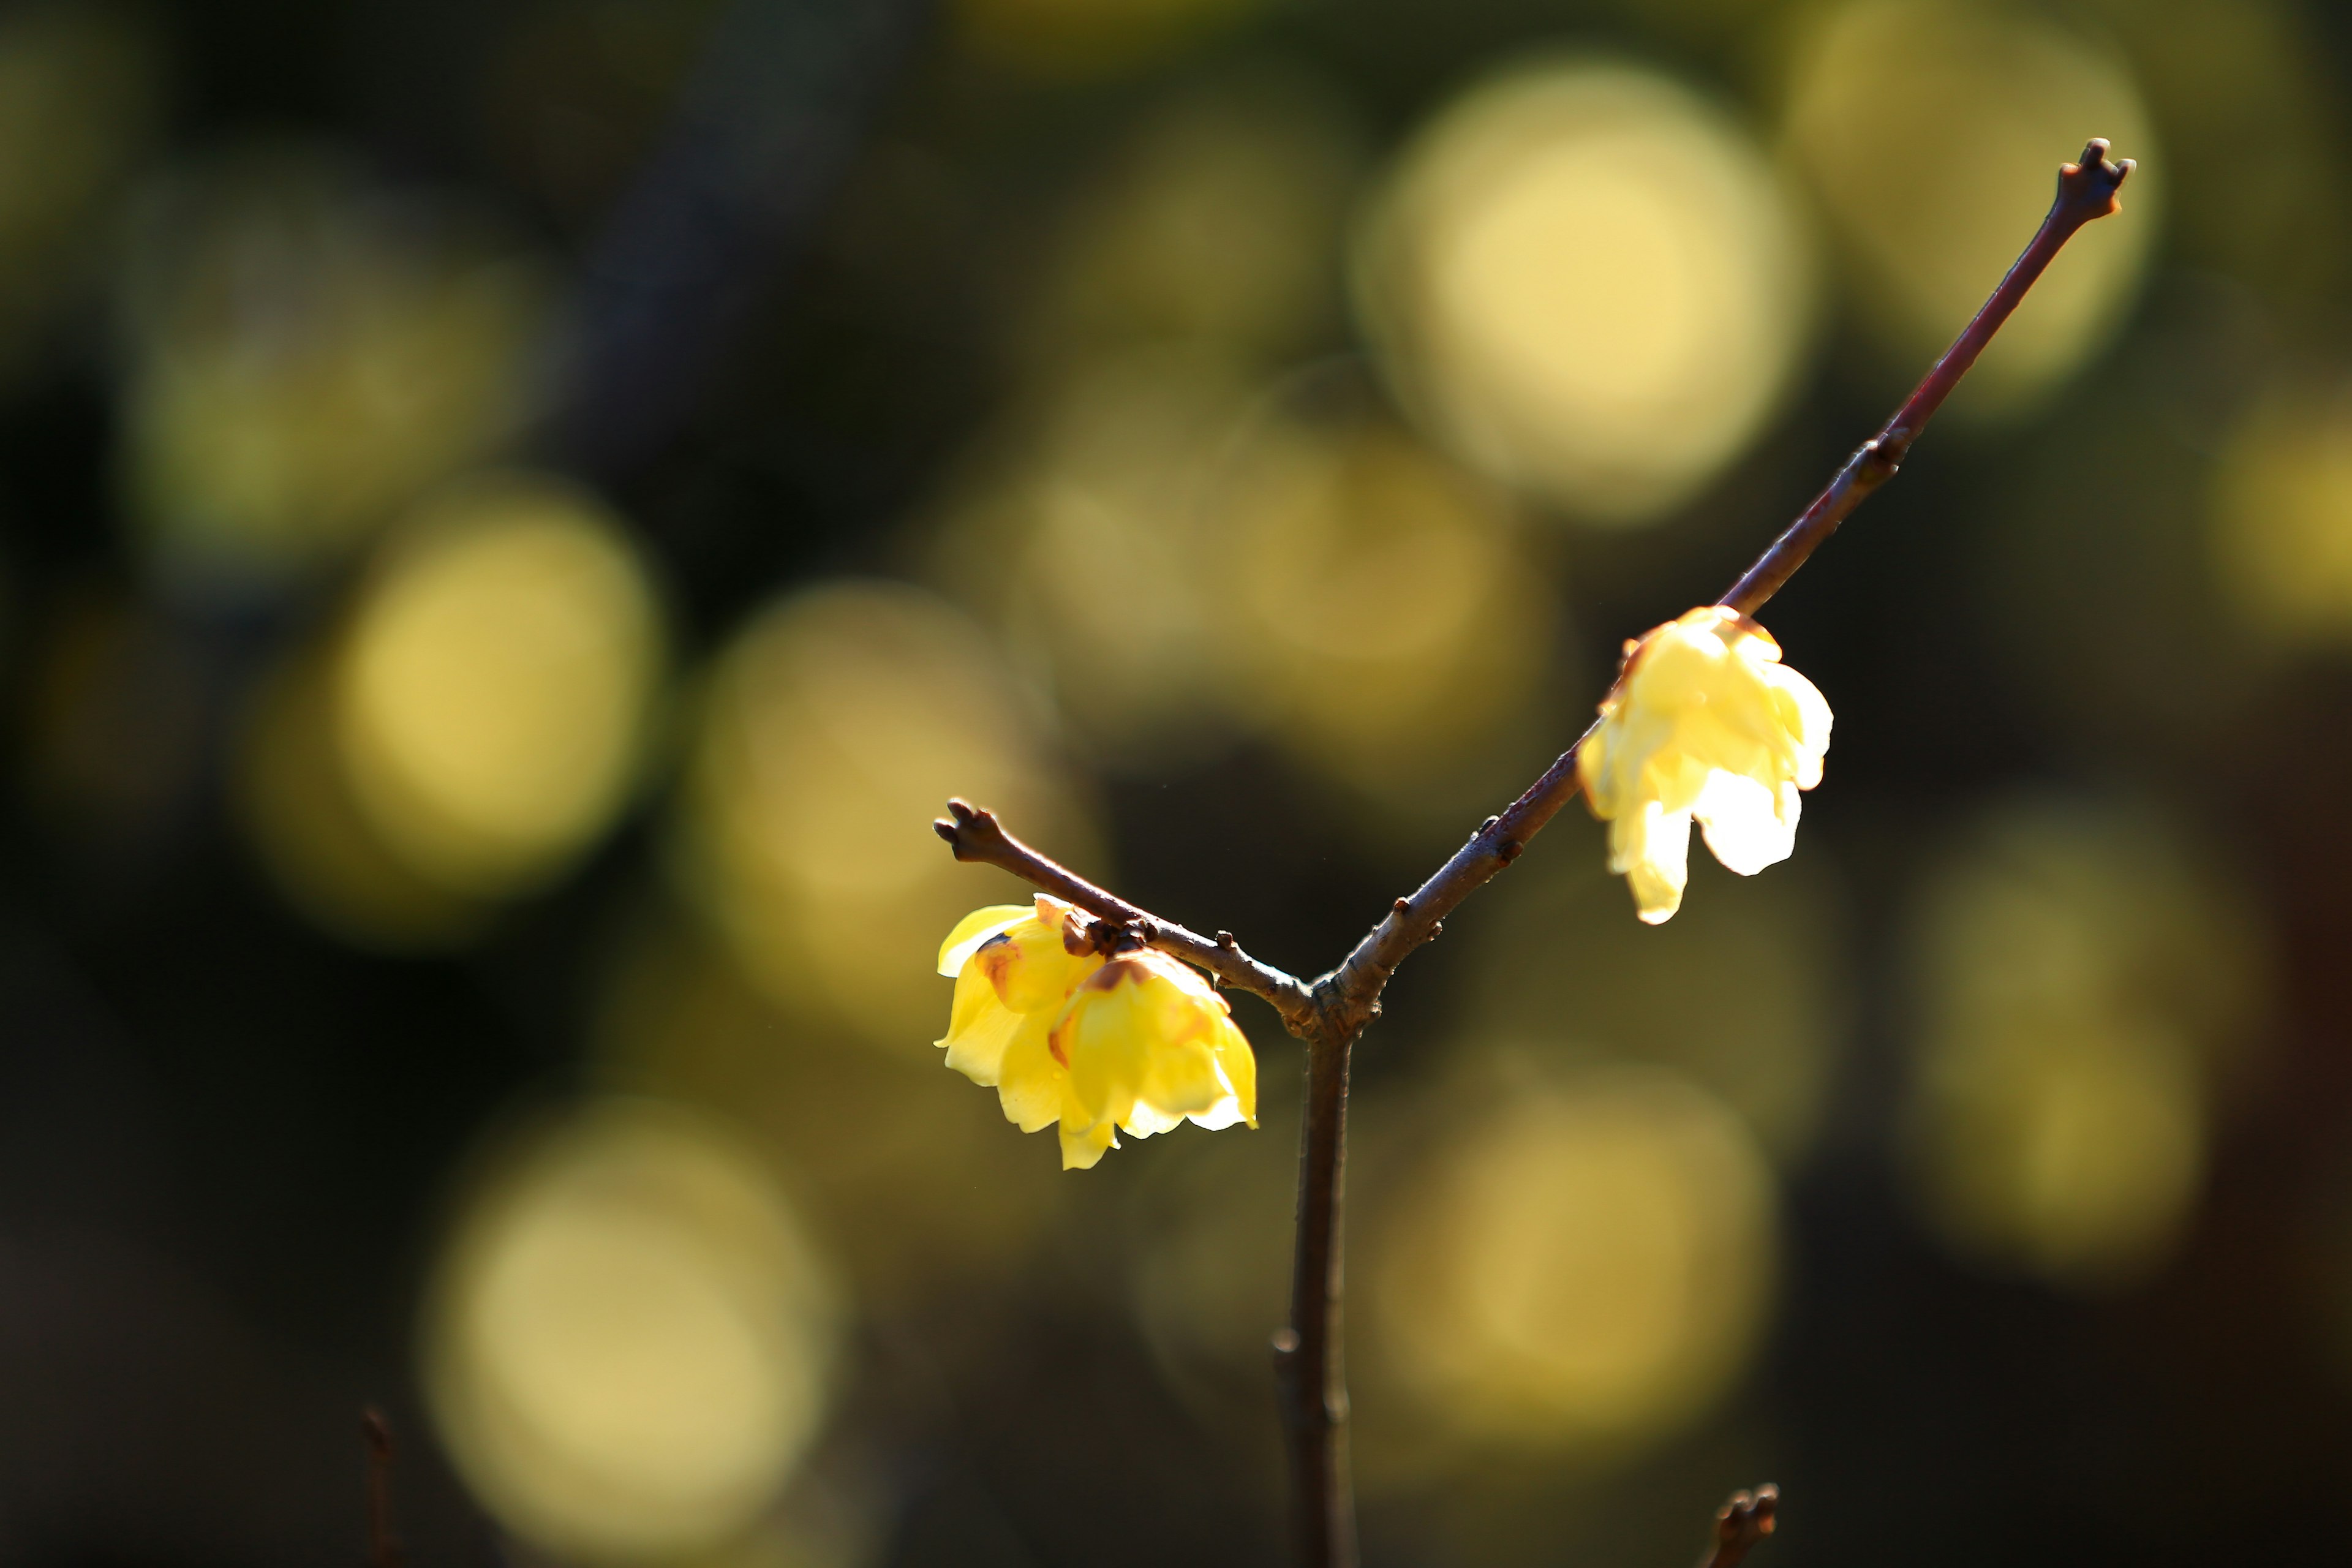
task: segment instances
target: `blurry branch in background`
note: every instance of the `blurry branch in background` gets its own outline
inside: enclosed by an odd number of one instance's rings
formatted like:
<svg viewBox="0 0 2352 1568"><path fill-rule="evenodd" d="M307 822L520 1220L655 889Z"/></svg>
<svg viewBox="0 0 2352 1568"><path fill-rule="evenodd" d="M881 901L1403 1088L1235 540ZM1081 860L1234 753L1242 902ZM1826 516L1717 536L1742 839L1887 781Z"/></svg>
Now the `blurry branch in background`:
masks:
<svg viewBox="0 0 2352 1568"><path fill-rule="evenodd" d="M1715 1521L1715 1539L1698 1568L1734 1568L1763 1537L1773 1533L1777 1524L1778 1487L1767 1482L1751 1492L1745 1490L1735 1493L1717 1511Z"/></svg>
<svg viewBox="0 0 2352 1568"><path fill-rule="evenodd" d="M568 347L570 385L550 432L551 444L580 470L611 481L656 455L691 415L697 390L767 289L793 262L861 142L865 126L928 17L925 0L732 0L713 28L663 147L621 201L588 255Z"/></svg>
<svg viewBox="0 0 2352 1568"><path fill-rule="evenodd" d="M1340 1208L1344 1186L1345 1111L1349 1054L1363 1028L1379 1012L1379 995L1402 959L1441 932L1443 918L1504 868L1580 790L1579 741L1501 814L1490 817L1414 894L1401 898L1339 966L1309 983L1248 957L1226 931L1213 941L1116 898L1019 842L986 810L956 799L934 827L960 859L995 864L1151 946L1202 967L1225 984L1265 997L1307 1047L1307 1094L1302 1134L1291 1323L1275 1338L1277 1375L1291 1448L1300 1561L1307 1568L1347 1568L1357 1559L1347 1436L1348 1399L1342 1365ZM1819 496L1717 602L1747 617L1761 607L1864 500L1895 473L1913 442L2068 238L2084 225L2116 210L2116 194L2134 163L2110 161L2105 140L2091 140L2078 162L2062 166L2055 200L2032 240L1983 306L1879 434L1858 449ZM1712 1563L1731 1564L1769 1527L1777 1494L1767 1489L1727 1505Z"/></svg>
<svg viewBox="0 0 2352 1568"><path fill-rule="evenodd" d="M394 1448L388 1421L380 1409L371 1405L362 1411L361 1427L367 1452L367 1488L368 1546L364 1568L402 1568L403 1556L394 1527L391 1491Z"/></svg>

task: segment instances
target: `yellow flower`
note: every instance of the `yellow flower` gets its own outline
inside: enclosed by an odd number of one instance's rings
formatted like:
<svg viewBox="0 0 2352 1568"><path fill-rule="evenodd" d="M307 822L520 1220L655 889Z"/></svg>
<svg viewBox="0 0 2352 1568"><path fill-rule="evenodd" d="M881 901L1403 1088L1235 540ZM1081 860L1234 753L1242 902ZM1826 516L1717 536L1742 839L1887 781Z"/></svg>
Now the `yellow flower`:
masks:
<svg viewBox="0 0 2352 1568"><path fill-rule="evenodd" d="M1096 954L1082 919L1066 903L1040 895L1033 906L985 907L961 921L940 951L940 971L958 980L945 1047L948 1064L983 1086L996 1087L1006 1118L1030 1132L1058 1122L1065 1169L1089 1169L1115 1142L1118 1130L1146 1137L1187 1118L1212 1129L1255 1119L1255 1058L1223 1000L1194 970L1148 950L1106 960Z"/></svg>
<svg viewBox="0 0 2352 1568"><path fill-rule="evenodd" d="M1790 856L1800 813L1800 792L1819 784L1832 721L1828 704L1809 679L1780 664L1780 648L1760 626L1727 608L1706 605L1654 629L1629 647L1624 671L1601 708L1602 724L1580 748L1579 773L1594 816L1610 822L1610 870L1626 875L1642 921L1661 923L1677 910L1686 880L1689 832L1695 818L1719 862L1747 876Z"/></svg>
<svg viewBox="0 0 2352 1568"><path fill-rule="evenodd" d="M1232 1020L1227 1004L1197 972L1170 956L1147 949L1113 957L1078 986L1047 1040L1052 1055L1067 1068L1075 1100L1090 1124L1078 1133L1079 1152L1073 1156L1073 1125L1066 1118L1063 1132L1066 1164L1091 1164L1104 1145L1115 1146L1114 1128L1138 1137L1150 1137L1187 1119L1213 1131L1244 1121L1255 1126L1255 1061L1250 1045Z"/></svg>

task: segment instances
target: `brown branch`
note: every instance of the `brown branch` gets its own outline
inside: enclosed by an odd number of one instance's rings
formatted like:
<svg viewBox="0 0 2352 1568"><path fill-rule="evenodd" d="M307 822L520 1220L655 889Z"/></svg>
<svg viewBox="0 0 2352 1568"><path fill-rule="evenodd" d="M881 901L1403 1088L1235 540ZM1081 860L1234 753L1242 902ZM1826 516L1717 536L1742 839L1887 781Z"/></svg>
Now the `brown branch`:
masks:
<svg viewBox="0 0 2352 1568"><path fill-rule="evenodd" d="M2062 167L2055 200L2032 240L1983 306L1877 436L1860 448L1811 506L1772 544L1717 603L1751 616L1864 499L1895 473L1911 445L2067 239L2084 224L2116 210L2116 193L2135 164L2109 162L2105 140L2088 142L2079 162ZM1339 1017L1360 1030L1398 963L1429 939L1448 913L1508 864L1580 789L1573 746L1503 813L1489 819L1433 876L1373 928L1339 968L1316 983Z"/></svg>
<svg viewBox="0 0 2352 1568"><path fill-rule="evenodd" d="M1744 1490L1736 1493L1716 1512L1713 1542L1698 1568L1735 1568L1761 1539L1774 1532L1777 1522L1778 1488L1768 1482L1751 1492Z"/></svg>
<svg viewBox="0 0 2352 1568"><path fill-rule="evenodd" d="M1274 1337L1277 1394L1293 1475L1293 1522L1297 1561L1313 1568L1349 1568L1357 1560L1344 1355L1344 1204L1346 1108L1354 1036L1323 1034L1308 1040L1307 1100L1302 1120L1290 1323Z"/></svg>
<svg viewBox="0 0 2352 1568"><path fill-rule="evenodd" d="M950 816L934 821L934 831L950 846L957 859L996 865L1047 893L1137 935L1149 945L1182 959L1210 973L1223 984L1260 996L1275 1007L1291 1032L1304 1038L1314 1026L1318 1009L1306 984L1296 977L1248 956L1228 931L1212 939L1151 914L1081 878L1009 834L992 812L953 798L947 804Z"/></svg>
<svg viewBox="0 0 2352 1568"><path fill-rule="evenodd" d="M371 1405L362 1411L361 1426L367 1451L367 1492L368 1543L366 1568L401 1568L403 1556L393 1523L391 1486L394 1449L388 1421L381 1410Z"/></svg>
<svg viewBox="0 0 2352 1568"><path fill-rule="evenodd" d="M1911 445L2069 238L2082 226L2117 209L2117 192L2135 165L2133 161L2110 162L2108 142L2096 138L2087 143L2078 162L2062 166L2055 198L2035 235L1985 303L1878 434L1855 452L1828 487L1717 602L1751 617L1864 500L1897 471Z"/></svg>
<svg viewBox="0 0 2352 1568"><path fill-rule="evenodd" d="M992 814L955 800L935 827L961 859L990 862L1270 1004L1307 1047L1308 1090L1302 1135L1291 1321L1274 1342L1277 1375L1291 1454L1299 1559L1305 1568L1353 1568L1356 1548L1349 1466L1341 1326L1345 1125L1349 1056L1364 1026L1379 1014L1380 994L1402 961L1440 932L1444 917L1509 863L1580 789L1573 746L1504 811L1489 818L1422 887L1392 907L1339 966L1309 984L1248 957L1224 931L1213 941L1151 915L1080 878L1008 835ZM2116 209L2116 194L2134 164L2109 161L2107 142L2094 140L2059 175L2057 196L2035 235L1988 300L1878 435L1853 456L1827 487L1717 603L1748 616L1761 607L1863 500L1895 473L1916 438L2068 238L2084 225ZM1778 1491L1769 1486L1727 1503L1706 1568L1731 1568L1772 1526Z"/></svg>

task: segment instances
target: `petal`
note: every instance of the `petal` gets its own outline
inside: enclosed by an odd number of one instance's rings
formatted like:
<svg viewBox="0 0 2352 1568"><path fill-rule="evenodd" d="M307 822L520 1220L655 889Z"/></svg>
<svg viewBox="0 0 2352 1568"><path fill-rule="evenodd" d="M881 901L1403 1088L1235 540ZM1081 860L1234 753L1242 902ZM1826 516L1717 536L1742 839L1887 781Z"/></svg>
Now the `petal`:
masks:
<svg viewBox="0 0 2352 1568"><path fill-rule="evenodd" d="M938 973L950 977L959 975L970 956L987 940L1035 915L1032 905L982 907L963 917L950 931L940 950Z"/></svg>
<svg viewBox="0 0 2352 1568"><path fill-rule="evenodd" d="M1706 842L1719 862L1738 874L1753 876L1768 866L1788 858L1793 849L1797 820L1794 809L1783 814L1784 795L1757 779L1718 771L1711 776L1694 815L1703 826ZM1798 798L1792 786L1786 789L1785 802L1792 807Z"/></svg>
<svg viewBox="0 0 2352 1568"><path fill-rule="evenodd" d="M1075 1107L1067 1070L1053 1057L1046 1044L1050 1017L1044 1014L1019 1015L1021 1025L1003 1051L997 1084L1003 1115L1025 1132L1034 1132L1069 1115Z"/></svg>
<svg viewBox="0 0 2352 1568"><path fill-rule="evenodd" d="M1024 1016L1003 1006L987 977L978 966L969 966L957 979L949 1035L934 1044L947 1050L946 1064L983 1086L994 1086L1007 1046L1020 1027Z"/></svg>
<svg viewBox="0 0 2352 1568"><path fill-rule="evenodd" d="M1228 1019L1218 1033L1213 1047L1219 1069L1228 1086L1238 1118L1253 1127L1256 1126L1257 1073L1254 1050L1244 1033Z"/></svg>
<svg viewBox="0 0 2352 1568"><path fill-rule="evenodd" d="M1102 959L1094 953L1071 954L1063 942L1060 923L1024 920L991 939L974 952L971 963L986 971L1003 1004L1018 1012L1059 1011L1075 987L1102 965Z"/></svg>
<svg viewBox="0 0 2352 1568"><path fill-rule="evenodd" d="M1660 924L1677 911L1687 879L1687 856L1691 817L1687 812L1666 812L1654 802L1612 825L1611 870L1626 875L1642 921Z"/></svg>
<svg viewBox="0 0 2352 1568"><path fill-rule="evenodd" d="M1116 1128L1108 1121L1080 1126L1075 1130L1070 1122L1065 1121L1060 1130L1059 1138L1064 1171L1090 1169L1098 1163L1107 1149L1117 1147Z"/></svg>

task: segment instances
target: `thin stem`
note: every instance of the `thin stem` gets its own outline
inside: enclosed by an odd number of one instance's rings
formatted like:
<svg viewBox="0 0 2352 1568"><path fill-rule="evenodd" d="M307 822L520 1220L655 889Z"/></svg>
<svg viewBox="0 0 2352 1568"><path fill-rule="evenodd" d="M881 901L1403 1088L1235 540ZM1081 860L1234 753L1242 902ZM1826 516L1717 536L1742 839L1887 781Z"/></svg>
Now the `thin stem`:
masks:
<svg viewBox="0 0 2352 1568"><path fill-rule="evenodd" d="M1229 932L1220 931L1213 940L1150 913L1084 879L1009 834L991 811L952 798L948 804L950 816L934 820L934 831L951 847L957 860L995 864L1053 896L1120 927L1134 931L1147 944L1187 961L1213 974L1223 984L1258 995L1274 1005L1291 1032L1305 1037L1317 1020L1317 1006L1306 984L1286 972L1249 957Z"/></svg>
<svg viewBox="0 0 2352 1568"><path fill-rule="evenodd" d="M1283 1411L1291 1446L1299 1559L1304 1568L1352 1568L1356 1559L1341 1324L1346 1097L1350 1055L1362 1028L1380 1014L1379 995L1402 959L1438 934L1446 915L1511 861L1579 791L1579 740L1504 811L1490 818L1414 893L1400 899L1339 965L1310 984L1247 956L1226 931L1213 940L1150 914L1080 878L1008 835L992 814L956 799L934 826L961 859L991 862L1239 988L1266 999L1307 1047L1307 1102L1301 1147L1291 1321L1274 1342ZM1831 483L1717 603L1749 616L1769 599L1869 494L1897 471L1911 445L2068 238L2085 224L2116 210L2116 194L2134 164L2107 159L2108 142L2095 139L2059 175L2057 196L2037 232L1988 300L1884 428L1852 457ZM1778 1493L1769 1487L1736 1496L1718 1517L1718 1540L1704 1568L1731 1568L1771 1526Z"/></svg>
<svg viewBox="0 0 2352 1568"><path fill-rule="evenodd" d="M367 1452L367 1489L368 1548L365 1568L401 1568L403 1556L394 1527L391 1491L394 1448L388 1421L381 1410L370 1405L362 1414L362 1431Z"/></svg>
<svg viewBox="0 0 2352 1568"><path fill-rule="evenodd" d="M1856 451L1825 489L1717 602L1752 616L1864 499L1897 471L1911 445L2069 237L2085 224L2116 210L2116 192L2135 164L2110 162L2105 140L2092 140L2078 162L2062 167L2055 199L2035 235L1987 301L1877 436ZM1581 787L1575 760L1582 737L1507 808L1488 821L1413 894L1399 900L1339 967L1316 984L1318 994L1329 987L1340 1016L1361 1027L1395 966L1433 934L1445 916L1510 862Z"/></svg>
<svg viewBox="0 0 2352 1568"><path fill-rule="evenodd" d="M1346 1568L1357 1560L1343 1347L1343 1226L1347 1096L1353 1038L1317 1037L1308 1045L1307 1094L1301 1137L1290 1324L1274 1337L1277 1386L1293 1476L1294 1527L1299 1563Z"/></svg>
<svg viewBox="0 0 2352 1568"><path fill-rule="evenodd" d="M2117 192L2135 165L2133 160L2108 161L2109 142L2096 138L2087 143L2078 163L2063 165L2053 203L2027 247L1985 303L1878 434L1855 452L1827 488L1717 602L1751 617L1860 503L1898 470L1912 444L2068 239L2085 224L2116 211Z"/></svg>

